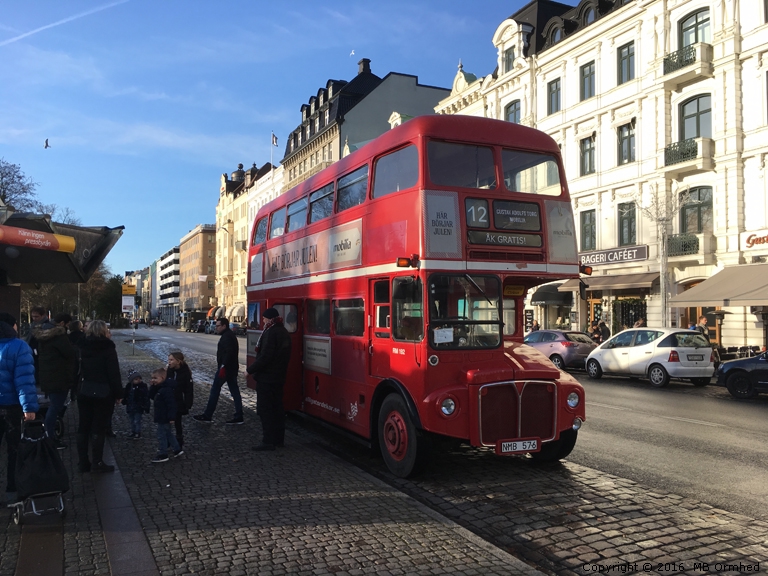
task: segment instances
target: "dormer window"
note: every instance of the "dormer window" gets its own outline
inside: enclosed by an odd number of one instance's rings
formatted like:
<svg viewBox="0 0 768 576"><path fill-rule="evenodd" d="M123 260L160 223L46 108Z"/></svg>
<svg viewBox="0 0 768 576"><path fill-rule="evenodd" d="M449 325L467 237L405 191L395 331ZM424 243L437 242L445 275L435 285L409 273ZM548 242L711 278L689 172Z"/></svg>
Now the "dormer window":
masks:
<svg viewBox="0 0 768 576"><path fill-rule="evenodd" d="M515 57L515 51L514 47L510 47L504 51L504 62L503 69L505 73L509 72L513 69L513 65Z"/></svg>
<svg viewBox="0 0 768 576"><path fill-rule="evenodd" d="M320 119L318 116L315 120L315 131L318 132L319 132L320 128Z"/></svg>
<svg viewBox="0 0 768 576"><path fill-rule="evenodd" d="M595 11L593 8L589 8L586 12L584 16L584 24L587 25L592 24L595 20Z"/></svg>
<svg viewBox="0 0 768 576"><path fill-rule="evenodd" d="M556 28L552 33L551 37L551 41L553 44L559 42L562 38L562 31L558 28Z"/></svg>
<svg viewBox="0 0 768 576"><path fill-rule="evenodd" d="M329 112L328 108L325 112L324 116L325 124L328 125L330 116L329 117Z"/></svg>

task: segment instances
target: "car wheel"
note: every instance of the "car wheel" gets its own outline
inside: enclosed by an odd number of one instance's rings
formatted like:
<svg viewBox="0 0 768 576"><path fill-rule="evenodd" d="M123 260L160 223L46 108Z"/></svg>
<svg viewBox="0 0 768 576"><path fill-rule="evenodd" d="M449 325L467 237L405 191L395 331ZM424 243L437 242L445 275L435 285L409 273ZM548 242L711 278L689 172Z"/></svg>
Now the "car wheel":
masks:
<svg viewBox="0 0 768 576"><path fill-rule="evenodd" d="M552 363L560 370L564 370L565 366L564 361L562 357L556 354L554 354L549 358Z"/></svg>
<svg viewBox="0 0 768 576"><path fill-rule="evenodd" d="M603 372L597 360L593 359L589 359L586 366L587 373L590 378L597 379L602 378Z"/></svg>
<svg viewBox="0 0 768 576"><path fill-rule="evenodd" d="M652 386L659 388L666 387L669 383L670 378L667 372L664 367L658 364L654 364L649 368L648 376Z"/></svg>
<svg viewBox="0 0 768 576"><path fill-rule="evenodd" d="M575 446L577 438L577 431L571 429L561 432L560 438L556 441L543 444L541 451L531 454L532 459L542 462L551 462L560 460L568 456Z"/></svg>
<svg viewBox="0 0 768 576"><path fill-rule="evenodd" d="M692 378L691 381L694 386L699 387L707 386L711 381L711 378L702 377L700 378Z"/></svg>
<svg viewBox="0 0 768 576"><path fill-rule="evenodd" d="M755 397L757 393L747 374L743 372L737 372L727 377L726 386L729 392L734 398L741 399L750 399Z"/></svg>

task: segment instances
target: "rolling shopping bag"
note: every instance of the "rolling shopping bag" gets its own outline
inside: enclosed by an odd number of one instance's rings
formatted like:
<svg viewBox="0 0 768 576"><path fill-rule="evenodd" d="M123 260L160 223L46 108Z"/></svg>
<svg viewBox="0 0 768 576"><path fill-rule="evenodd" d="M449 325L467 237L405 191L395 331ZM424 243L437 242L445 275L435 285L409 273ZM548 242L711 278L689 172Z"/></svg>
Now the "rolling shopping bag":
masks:
<svg viewBox="0 0 768 576"><path fill-rule="evenodd" d="M39 438L33 438L28 434L30 426L26 422L22 428L22 434L17 453L16 470L16 483L18 498L22 500L35 495L53 493L63 493L69 491L69 479L67 471L60 457L52 439L44 434Z"/></svg>

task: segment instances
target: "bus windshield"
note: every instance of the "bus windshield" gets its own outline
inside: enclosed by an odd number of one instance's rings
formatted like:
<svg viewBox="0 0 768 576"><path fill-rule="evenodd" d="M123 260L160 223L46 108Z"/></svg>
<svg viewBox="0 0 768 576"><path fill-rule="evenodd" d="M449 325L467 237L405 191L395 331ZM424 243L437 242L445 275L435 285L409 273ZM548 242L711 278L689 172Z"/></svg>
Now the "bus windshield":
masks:
<svg viewBox="0 0 768 576"><path fill-rule="evenodd" d="M493 348L499 346L501 339L501 324L499 311L500 289L500 280L494 276L459 274L434 274L429 279L429 313L430 325L429 336L432 347L437 349L466 348Z"/></svg>

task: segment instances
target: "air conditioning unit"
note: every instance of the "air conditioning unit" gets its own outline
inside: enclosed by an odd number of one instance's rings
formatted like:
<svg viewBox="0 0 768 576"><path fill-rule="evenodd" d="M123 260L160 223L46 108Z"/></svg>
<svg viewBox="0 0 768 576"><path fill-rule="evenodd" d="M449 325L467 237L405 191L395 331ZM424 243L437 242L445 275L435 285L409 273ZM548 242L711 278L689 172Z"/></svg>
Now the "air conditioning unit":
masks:
<svg viewBox="0 0 768 576"><path fill-rule="evenodd" d="M235 242L235 247L237 250L241 250L243 251L247 250L247 241L243 240L240 240Z"/></svg>

